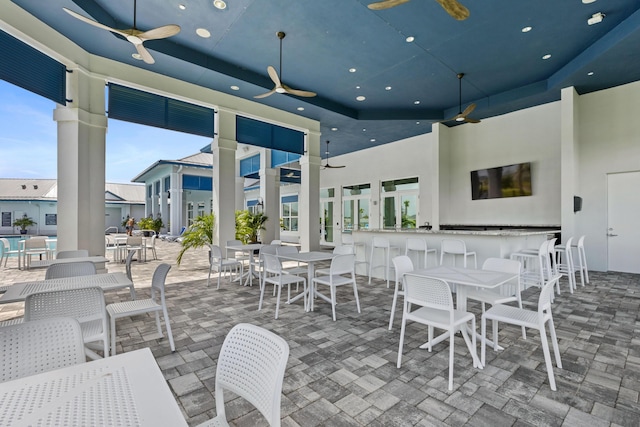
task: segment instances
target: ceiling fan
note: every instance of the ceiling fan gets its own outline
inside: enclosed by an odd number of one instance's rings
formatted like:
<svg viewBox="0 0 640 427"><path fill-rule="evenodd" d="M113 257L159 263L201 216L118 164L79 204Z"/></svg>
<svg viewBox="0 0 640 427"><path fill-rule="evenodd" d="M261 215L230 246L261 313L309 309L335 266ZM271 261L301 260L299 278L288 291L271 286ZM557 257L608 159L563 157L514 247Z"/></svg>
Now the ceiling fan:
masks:
<svg viewBox="0 0 640 427"><path fill-rule="evenodd" d="M75 18L96 27L112 32L121 36L134 45L138 53L144 62L152 65L155 61L147 49L143 46L143 42L149 40L164 39L175 35L181 31L179 25L167 25L146 31L142 31L136 28L136 0L134 0L134 6L133 27L125 30L115 29L79 14L69 9L63 7L63 10Z"/></svg>
<svg viewBox="0 0 640 427"><path fill-rule="evenodd" d="M475 110L477 104L472 103L466 107L463 112L461 107L462 103L462 78L464 77L464 73L458 73L457 76L459 80L459 113L455 116L449 119L443 120L446 122L455 120L457 122L476 123L480 123L480 120L469 118L468 115Z"/></svg>
<svg viewBox="0 0 640 427"><path fill-rule="evenodd" d="M470 14L468 9L461 4L456 0L436 0L443 8L447 13L457 20L463 20L469 17ZM374 10L381 10L391 8L406 3L411 0L385 0L369 4L367 8Z"/></svg>
<svg viewBox="0 0 640 427"><path fill-rule="evenodd" d="M326 152L325 150L326 158L326 163L322 168L322 169L333 168L343 168L346 166L344 165L337 165L339 166L329 164L329 142L331 142L327 140L326 143Z"/></svg>
<svg viewBox="0 0 640 427"><path fill-rule="evenodd" d="M266 93L254 96L254 98L264 98L271 95L275 93L287 93L293 95L304 97L315 97L317 94L313 92L293 89L282 83L279 76L277 72L273 66L268 66L267 69L269 75L271 79L275 85L274 89ZM286 34L280 31L275 34L280 40L280 62L279 67L280 73L282 76L282 41Z"/></svg>

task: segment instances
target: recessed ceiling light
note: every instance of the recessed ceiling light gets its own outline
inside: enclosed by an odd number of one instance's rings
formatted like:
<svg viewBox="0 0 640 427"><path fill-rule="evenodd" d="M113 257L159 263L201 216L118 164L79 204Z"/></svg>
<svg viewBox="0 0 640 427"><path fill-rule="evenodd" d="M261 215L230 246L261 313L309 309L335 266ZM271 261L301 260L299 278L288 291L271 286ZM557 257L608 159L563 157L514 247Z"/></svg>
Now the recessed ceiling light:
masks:
<svg viewBox="0 0 640 427"><path fill-rule="evenodd" d="M528 32L532 30L532 27L531 26L528 26L524 27L520 30L524 33Z"/></svg>
<svg viewBox="0 0 640 427"><path fill-rule="evenodd" d="M365 132L366 130L366 128L363 128L362 131Z"/></svg>
<svg viewBox="0 0 640 427"><path fill-rule="evenodd" d="M376 140L377 139L374 138L370 139L370 142L375 142Z"/></svg>
<svg viewBox="0 0 640 427"><path fill-rule="evenodd" d="M586 74L589 76L591 76L595 74L593 73L595 72L591 71Z"/></svg>
<svg viewBox="0 0 640 427"><path fill-rule="evenodd" d="M332 131L336 131L339 129L336 127L331 128Z"/></svg>
<svg viewBox="0 0 640 427"><path fill-rule="evenodd" d="M178 5L179 9L184 10L186 10L186 5L182 4L180 4Z"/></svg>
<svg viewBox="0 0 640 427"><path fill-rule="evenodd" d="M213 5L218 9L222 10L226 8L227 6L226 2L222 0L213 0Z"/></svg>
<svg viewBox="0 0 640 427"><path fill-rule="evenodd" d="M589 4L594 2L597 0L582 0L582 3L585 4Z"/></svg>
<svg viewBox="0 0 640 427"><path fill-rule="evenodd" d="M297 107L297 110L300 111L304 111L304 107Z"/></svg>
<svg viewBox="0 0 640 427"><path fill-rule="evenodd" d="M132 56L133 58L138 60L142 60L142 59L141 55L137 53L133 53Z"/></svg>
<svg viewBox="0 0 640 427"><path fill-rule="evenodd" d="M239 86L233 85L229 87L231 88L231 89L235 91L239 90L240 89Z"/></svg>
<svg viewBox="0 0 640 427"><path fill-rule="evenodd" d="M391 86L387 86L386 88L385 86L385 90L389 91L390 90L393 88Z"/></svg>
<svg viewBox="0 0 640 427"><path fill-rule="evenodd" d="M416 105L420 104L420 102L421 101L417 100L415 101L414 102L415 106Z"/></svg>
<svg viewBox="0 0 640 427"><path fill-rule="evenodd" d="M551 54L544 54L546 55L542 56L542 59L545 60L549 59L551 58Z"/></svg>
<svg viewBox="0 0 640 427"><path fill-rule="evenodd" d="M351 73L355 73L357 71L356 68L350 68L349 71Z"/></svg>
<svg viewBox="0 0 640 427"><path fill-rule="evenodd" d="M359 86L354 87L357 89L358 89L362 88Z"/></svg>
<svg viewBox="0 0 640 427"><path fill-rule="evenodd" d="M364 96L357 96L356 99L358 101L363 101L367 98Z"/></svg>
<svg viewBox="0 0 640 427"><path fill-rule="evenodd" d="M418 121L417 120L416 125L419 125L421 123Z"/></svg>
<svg viewBox="0 0 640 427"><path fill-rule="evenodd" d="M409 43L413 42L416 39L412 36L408 36L407 38L406 36L406 42Z"/></svg>
<svg viewBox="0 0 640 427"><path fill-rule="evenodd" d="M196 30L196 34L201 37L204 38L209 38L211 35L209 31L203 28L199 28L197 29Z"/></svg>

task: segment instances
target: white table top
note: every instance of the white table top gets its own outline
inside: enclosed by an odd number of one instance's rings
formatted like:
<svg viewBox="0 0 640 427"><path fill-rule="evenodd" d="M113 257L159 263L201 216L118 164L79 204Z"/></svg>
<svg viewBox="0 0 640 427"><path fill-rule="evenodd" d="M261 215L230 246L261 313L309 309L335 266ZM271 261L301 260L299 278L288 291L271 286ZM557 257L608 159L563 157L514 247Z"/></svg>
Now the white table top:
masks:
<svg viewBox="0 0 640 427"><path fill-rule="evenodd" d="M286 254L278 255L279 258L286 260L290 260L308 263L310 262L323 261L331 260L335 255L331 252L319 251L313 251L309 252L290 253Z"/></svg>
<svg viewBox="0 0 640 427"><path fill-rule="evenodd" d="M87 276L81 276L16 283L8 287L6 292L0 296L0 304L24 301L28 295L39 292L58 290L71 289L90 286L99 286L105 291L125 288L134 286L125 273L117 272L113 273L99 274Z"/></svg>
<svg viewBox="0 0 640 427"><path fill-rule="evenodd" d="M410 274L423 275L438 278L451 283L489 289L497 287L517 277L517 274L508 273L486 270L474 269L459 267L438 266L429 268L416 270Z"/></svg>
<svg viewBox="0 0 640 427"><path fill-rule="evenodd" d="M105 263L110 261L106 257L102 256L91 256L87 257L78 257L58 259L38 260L30 262L30 268L43 267L47 267L54 264L70 263L77 262L89 261L95 264L100 263Z"/></svg>
<svg viewBox="0 0 640 427"><path fill-rule="evenodd" d="M139 350L14 380L0 384L0 425L79 426L187 426L186 422L150 350L145 348Z"/></svg>
<svg viewBox="0 0 640 427"><path fill-rule="evenodd" d="M260 243L253 243L255 244L237 245L230 245L226 246L226 249L234 250L239 251L245 251L256 250L260 249L264 245Z"/></svg>

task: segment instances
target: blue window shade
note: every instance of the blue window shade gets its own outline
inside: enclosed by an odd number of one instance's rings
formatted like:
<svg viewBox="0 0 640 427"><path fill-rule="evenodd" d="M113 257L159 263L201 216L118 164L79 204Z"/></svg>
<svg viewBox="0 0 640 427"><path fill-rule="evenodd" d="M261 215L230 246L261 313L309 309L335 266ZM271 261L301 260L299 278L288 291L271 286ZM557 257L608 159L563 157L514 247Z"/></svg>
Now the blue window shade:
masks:
<svg viewBox="0 0 640 427"><path fill-rule="evenodd" d="M247 203L247 207L249 207L257 205L258 201L259 200L256 199L252 200L248 200Z"/></svg>
<svg viewBox="0 0 640 427"><path fill-rule="evenodd" d="M289 203L298 202L298 195L290 195L292 196L288 196L282 197L281 202L282 203Z"/></svg>
<svg viewBox="0 0 640 427"><path fill-rule="evenodd" d="M204 107L146 92L110 83L108 99L108 114L111 118L197 135L209 137L214 137L214 110Z"/></svg>
<svg viewBox="0 0 640 427"><path fill-rule="evenodd" d="M147 197L150 198L152 197L152 185L148 185L150 186L147 186Z"/></svg>
<svg viewBox="0 0 640 427"><path fill-rule="evenodd" d="M62 105L66 105L66 67L62 64L28 45L0 30L0 78L8 82Z"/></svg>
<svg viewBox="0 0 640 427"><path fill-rule="evenodd" d="M294 162L300 159L301 155L282 151L276 150L272 150L271 155L271 167L273 168Z"/></svg>
<svg viewBox="0 0 640 427"><path fill-rule="evenodd" d="M262 122L244 117L236 116L236 138L238 142L256 146L303 155L304 151L304 134L301 132L271 124Z"/></svg>
<svg viewBox="0 0 640 427"><path fill-rule="evenodd" d="M212 178L210 177L199 176L187 175L183 175L183 184L182 188L185 190L197 190L212 191Z"/></svg>
<svg viewBox="0 0 640 427"><path fill-rule="evenodd" d="M168 176L164 178L164 191L169 191L170 189L170 176Z"/></svg>
<svg viewBox="0 0 640 427"><path fill-rule="evenodd" d="M260 170L260 155L258 154L251 157L240 160L240 176L247 176Z"/></svg>

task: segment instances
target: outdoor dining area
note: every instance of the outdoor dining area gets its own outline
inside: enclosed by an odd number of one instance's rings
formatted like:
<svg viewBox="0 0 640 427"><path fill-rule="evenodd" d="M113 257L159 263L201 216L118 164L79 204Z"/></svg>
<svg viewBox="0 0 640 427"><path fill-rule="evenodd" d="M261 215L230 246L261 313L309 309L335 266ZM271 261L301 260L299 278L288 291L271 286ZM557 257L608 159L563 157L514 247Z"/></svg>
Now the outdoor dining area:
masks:
<svg viewBox="0 0 640 427"><path fill-rule="evenodd" d="M51 367L18 367L16 376L6 369L0 388L0 425L30 425L46 419L42 425L219 425L220 417L237 426L531 425L608 425L637 426L640 422L640 376L637 340L638 278L634 274L597 272L580 268L578 246L569 241L551 252L548 244L504 258L490 258L478 265L469 257L441 258L441 246L416 253L399 247L378 275L354 274L357 256L351 243L306 253L282 243L246 245L236 242L186 252L178 266L179 242L156 241L157 259L134 261L138 251L128 250L121 263L109 258L107 273L54 278L47 276L48 268L19 269L14 256L0 270L0 281L5 291L0 297L0 331L18 331L12 337L37 350L22 359L43 360ZM83 289L97 295L100 333L88 338L82 322L59 314L73 310L58 298L58 309L46 314L46 303L38 303L38 291L54 284L58 292ZM2 346L4 364L18 364L9 352L26 351ZM83 420L70 424L59 419L69 408ZM57 345L65 349L42 355L40 346ZM570 274L567 257L575 258ZM262 384L260 389L239 384Z"/></svg>

